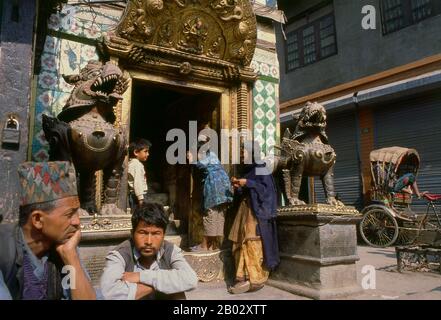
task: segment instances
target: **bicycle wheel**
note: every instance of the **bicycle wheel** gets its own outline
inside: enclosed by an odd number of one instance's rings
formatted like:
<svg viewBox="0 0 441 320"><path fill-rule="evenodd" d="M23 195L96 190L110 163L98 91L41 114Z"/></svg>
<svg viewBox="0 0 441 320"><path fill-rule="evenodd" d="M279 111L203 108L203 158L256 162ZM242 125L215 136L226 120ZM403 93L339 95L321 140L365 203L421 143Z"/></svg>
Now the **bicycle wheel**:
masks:
<svg viewBox="0 0 441 320"><path fill-rule="evenodd" d="M369 245L373 247L377 247L382 248L390 246L396 241L398 236L399 232L398 224L395 218L388 212L380 208L373 208L365 213L360 223L359 229L362 237L365 242Z"/></svg>

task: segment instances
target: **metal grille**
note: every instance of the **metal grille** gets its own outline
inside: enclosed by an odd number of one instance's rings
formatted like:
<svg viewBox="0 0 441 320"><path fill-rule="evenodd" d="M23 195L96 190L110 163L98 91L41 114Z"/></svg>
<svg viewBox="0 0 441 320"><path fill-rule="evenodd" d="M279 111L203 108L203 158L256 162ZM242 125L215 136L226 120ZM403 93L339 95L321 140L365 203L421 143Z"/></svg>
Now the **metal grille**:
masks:
<svg viewBox="0 0 441 320"><path fill-rule="evenodd" d="M421 97L415 97L391 104L380 106L375 110L375 149L379 148L395 146L400 146L410 148L415 148L418 152L421 158L420 168L417 179L420 191L429 191L432 193L441 193L441 138L441 125L438 120L441 119L441 95L438 94ZM426 202L422 200L417 202L414 198L412 209L416 212L425 212L426 208Z"/></svg>
<svg viewBox="0 0 441 320"><path fill-rule="evenodd" d="M291 71L309 64L311 64L333 55L337 53L336 35L334 13L326 15L315 21L287 34L286 51L286 60L287 70Z"/></svg>
<svg viewBox="0 0 441 320"><path fill-rule="evenodd" d="M359 161L357 139L357 124L355 111L347 111L347 112L335 114L329 114L328 119L327 132L330 144L334 149L337 155L337 159L334 168L334 178L335 190L340 200L346 205L354 206L358 209L361 209L362 203L362 198ZM316 201L319 203L325 203L325 198L322 184L319 178L315 178L315 185Z"/></svg>
<svg viewBox="0 0 441 320"><path fill-rule="evenodd" d="M287 36L287 57L288 69L291 70L298 68L300 66L299 55L299 49L297 33L295 32L289 32Z"/></svg>
<svg viewBox="0 0 441 320"><path fill-rule="evenodd" d="M400 29L405 26L404 16L402 0L383 0L382 3L383 23L384 29L384 33L390 33Z"/></svg>
<svg viewBox="0 0 441 320"><path fill-rule="evenodd" d="M391 33L436 15L441 13L441 1L437 0L382 0L381 2L383 34Z"/></svg>

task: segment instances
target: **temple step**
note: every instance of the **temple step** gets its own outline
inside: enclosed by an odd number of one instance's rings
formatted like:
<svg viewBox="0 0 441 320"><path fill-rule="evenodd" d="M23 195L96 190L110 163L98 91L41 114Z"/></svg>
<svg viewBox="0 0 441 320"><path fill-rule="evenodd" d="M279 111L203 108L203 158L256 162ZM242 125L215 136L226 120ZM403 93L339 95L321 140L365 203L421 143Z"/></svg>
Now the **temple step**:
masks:
<svg viewBox="0 0 441 320"><path fill-rule="evenodd" d="M148 202L151 202L160 204L164 206L168 206L169 204L169 195L166 193L149 193L148 192L147 197Z"/></svg>

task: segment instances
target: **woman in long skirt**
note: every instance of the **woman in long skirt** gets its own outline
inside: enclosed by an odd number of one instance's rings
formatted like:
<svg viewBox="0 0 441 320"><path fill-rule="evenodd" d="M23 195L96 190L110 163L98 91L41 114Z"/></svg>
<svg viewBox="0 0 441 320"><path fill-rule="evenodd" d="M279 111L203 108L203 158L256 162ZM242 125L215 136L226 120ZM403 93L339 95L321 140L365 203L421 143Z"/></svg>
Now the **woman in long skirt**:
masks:
<svg viewBox="0 0 441 320"><path fill-rule="evenodd" d="M254 150L253 164L244 166L244 177L240 179L233 177L232 182L235 189L235 204L238 209L228 238L233 242L232 251L236 267L235 284L228 289L230 293L235 294L258 290L262 288L267 280L270 271L276 268L280 261L278 249L276 220L277 212L277 197L275 183L270 171L265 169L265 164L257 164L260 157L260 148L255 143ZM245 159L249 159L250 152L245 149L243 153Z"/></svg>

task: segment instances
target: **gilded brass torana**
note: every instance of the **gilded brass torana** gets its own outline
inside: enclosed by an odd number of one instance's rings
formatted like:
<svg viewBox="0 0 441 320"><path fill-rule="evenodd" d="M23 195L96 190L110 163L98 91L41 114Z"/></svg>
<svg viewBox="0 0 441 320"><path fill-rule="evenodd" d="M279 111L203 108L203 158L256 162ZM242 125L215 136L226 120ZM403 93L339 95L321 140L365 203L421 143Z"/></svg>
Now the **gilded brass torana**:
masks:
<svg viewBox="0 0 441 320"><path fill-rule="evenodd" d="M255 80L256 74L248 67L252 59L256 44L257 34L256 19L249 1L245 0L130 0L122 18L116 29L105 37L105 47L110 55L121 57L129 63L143 69L152 70L170 76L220 83L241 81L250 82Z"/></svg>

